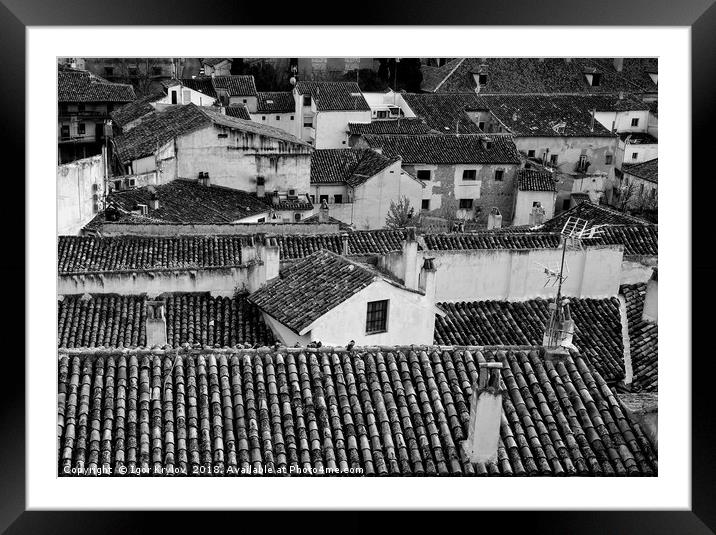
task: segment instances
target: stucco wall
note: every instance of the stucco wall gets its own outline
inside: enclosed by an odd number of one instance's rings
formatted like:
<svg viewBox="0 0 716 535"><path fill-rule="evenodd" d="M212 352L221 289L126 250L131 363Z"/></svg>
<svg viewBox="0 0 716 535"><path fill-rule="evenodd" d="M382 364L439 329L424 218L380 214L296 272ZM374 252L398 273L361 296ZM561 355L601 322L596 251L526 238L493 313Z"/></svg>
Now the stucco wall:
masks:
<svg viewBox="0 0 716 535"><path fill-rule="evenodd" d="M632 284L648 282L652 275L653 269L657 264L657 257L625 257L622 263L622 268L620 278L620 284Z"/></svg>
<svg viewBox="0 0 716 535"><path fill-rule="evenodd" d="M314 126L316 130L316 136L315 147L319 149L336 148L348 148L348 122L363 123L367 123L371 121L371 112L369 111L322 111L318 113L314 119Z"/></svg>
<svg viewBox="0 0 716 535"><path fill-rule="evenodd" d="M281 129L297 137L300 137L300 132L298 126L298 114L294 111L287 113L254 113L250 114L251 120L259 123Z"/></svg>
<svg viewBox="0 0 716 535"><path fill-rule="evenodd" d="M188 271L168 271L107 273L99 275L79 275L75 276L59 275L58 280L58 294L97 293L116 293L122 295L135 295L145 293L156 295L166 292L209 292L213 295L233 295L234 288L245 286L250 290L257 289L263 283L260 279L262 272L260 264L256 263L249 266L243 266L234 268Z"/></svg>
<svg viewBox="0 0 716 535"><path fill-rule="evenodd" d="M554 213L556 194L555 192L535 191L516 191L515 200L515 208L512 222L512 226L525 225L530 223L530 216L534 202L540 202L545 211L544 220L545 221L553 217Z"/></svg>
<svg viewBox="0 0 716 535"><path fill-rule="evenodd" d="M62 235L75 235L96 215L95 204L95 194L97 200L101 201L103 197L104 169L104 158L99 155L57 166L57 217L58 233Z"/></svg>
<svg viewBox="0 0 716 535"><path fill-rule="evenodd" d="M599 111L595 113L595 120L610 131L614 130L619 133L628 132L647 132L648 124L649 110L642 111L627 111L615 112ZM631 123L634 118L638 119L638 126L632 126Z"/></svg>
<svg viewBox="0 0 716 535"><path fill-rule="evenodd" d="M558 270L561 259L561 249L536 249L532 250L488 250L420 251L413 269L417 272L425 257L432 257L437 271L436 301L464 301L493 299L519 301L540 297L550 297L556 295L557 286L545 285L547 280L543 266ZM563 294L576 297L602 298L617 295L621 277L622 246L603 246L567 251ZM404 275L404 262L402 252L388 254L380 264L401 279Z"/></svg>

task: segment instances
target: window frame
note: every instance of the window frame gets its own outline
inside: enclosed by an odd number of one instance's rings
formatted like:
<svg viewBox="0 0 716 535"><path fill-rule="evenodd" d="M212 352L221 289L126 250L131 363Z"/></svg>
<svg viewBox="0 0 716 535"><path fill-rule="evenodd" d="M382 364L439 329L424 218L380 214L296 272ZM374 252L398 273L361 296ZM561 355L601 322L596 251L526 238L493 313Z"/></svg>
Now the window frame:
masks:
<svg viewBox="0 0 716 535"><path fill-rule="evenodd" d="M421 210L429 211L430 209L430 199L422 199L421 202ZM427 203L427 207L426 205Z"/></svg>
<svg viewBox="0 0 716 535"><path fill-rule="evenodd" d="M334 194L334 204L343 204L343 194Z"/></svg>
<svg viewBox="0 0 716 535"><path fill-rule="evenodd" d="M311 96L309 95L303 95L302 105L305 107L310 107L311 105Z"/></svg>
<svg viewBox="0 0 716 535"><path fill-rule="evenodd" d="M463 210L472 210L474 207L474 199L470 198L463 198L459 199L458 209ZM469 203L469 206L463 206L463 204L466 204Z"/></svg>
<svg viewBox="0 0 716 535"><path fill-rule="evenodd" d="M462 178L463 181L468 181L472 182L477 181L477 169L463 169Z"/></svg>
<svg viewBox="0 0 716 535"><path fill-rule="evenodd" d="M417 178L422 181L431 181L432 179L432 171L428 169L419 169L417 170L416 171L416 178ZM420 177L420 173L426 173L428 174L428 178L422 178Z"/></svg>
<svg viewBox="0 0 716 535"><path fill-rule="evenodd" d="M388 323L390 306L390 299L382 299L384 300L369 301L366 305L366 320L365 331L366 335L371 335L376 334L387 333L389 327Z"/></svg>
<svg viewBox="0 0 716 535"><path fill-rule="evenodd" d="M638 127L639 125L639 119L638 117L636 118L631 118L631 127Z"/></svg>
<svg viewBox="0 0 716 535"><path fill-rule="evenodd" d="M494 180L497 182L504 182L505 173L505 169L501 168L497 169L495 169Z"/></svg>

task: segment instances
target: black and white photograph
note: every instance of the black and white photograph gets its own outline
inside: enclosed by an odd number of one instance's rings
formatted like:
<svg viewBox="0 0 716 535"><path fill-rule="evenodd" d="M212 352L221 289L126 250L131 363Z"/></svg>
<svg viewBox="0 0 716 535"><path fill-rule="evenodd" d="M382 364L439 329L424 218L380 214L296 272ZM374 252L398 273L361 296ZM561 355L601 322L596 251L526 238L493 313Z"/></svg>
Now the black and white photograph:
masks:
<svg viewBox="0 0 716 535"><path fill-rule="evenodd" d="M375 476L598 477L658 477L659 365L658 307L659 57L560 56L340 57L302 57L97 57L88 43L86 57L57 57L56 221L57 477L184 476L353 477Z"/></svg>

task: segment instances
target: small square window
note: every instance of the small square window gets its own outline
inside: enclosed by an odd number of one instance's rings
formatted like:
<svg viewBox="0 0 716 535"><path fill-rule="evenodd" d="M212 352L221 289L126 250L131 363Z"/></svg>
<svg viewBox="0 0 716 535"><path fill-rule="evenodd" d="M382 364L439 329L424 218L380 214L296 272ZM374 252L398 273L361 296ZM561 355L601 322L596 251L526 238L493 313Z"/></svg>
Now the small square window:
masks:
<svg viewBox="0 0 716 535"><path fill-rule="evenodd" d="M473 208L473 199L460 199L459 202L459 208L461 209L468 210Z"/></svg>
<svg viewBox="0 0 716 535"><path fill-rule="evenodd" d="M417 178L421 180L427 181L431 180L431 171L429 170L418 170L417 173Z"/></svg>
<svg viewBox="0 0 716 535"><path fill-rule="evenodd" d="M528 150L528 156L529 158L533 158L537 155L536 154L535 150Z"/></svg>
<svg viewBox="0 0 716 535"><path fill-rule="evenodd" d="M564 199L562 207L563 207L563 210L568 210L570 207L570 199Z"/></svg>
<svg viewBox="0 0 716 535"><path fill-rule="evenodd" d="M294 216L294 220L297 222L301 220L301 214L299 213L295 213Z"/></svg>
<svg viewBox="0 0 716 535"><path fill-rule="evenodd" d="M633 127L637 127L639 124L639 118L632 118L631 121L631 126Z"/></svg>
<svg viewBox="0 0 716 535"><path fill-rule="evenodd" d="M366 330L366 334L385 332L387 331L388 300L383 300L379 301L375 301L367 303Z"/></svg>
<svg viewBox="0 0 716 535"><path fill-rule="evenodd" d="M307 118L309 119L304 119L303 126L306 127L313 127L313 123L312 118Z"/></svg>
<svg viewBox="0 0 716 535"><path fill-rule="evenodd" d="M533 207L539 206L540 204L540 202L538 201L533 201L532 204Z"/></svg>
<svg viewBox="0 0 716 535"><path fill-rule="evenodd" d="M293 121L294 120L294 116L292 116L294 115L290 116L290 120Z"/></svg>
<svg viewBox="0 0 716 535"><path fill-rule="evenodd" d="M487 83L487 74L479 74L478 81L479 79L479 85L481 86L485 86Z"/></svg>
<svg viewBox="0 0 716 535"><path fill-rule="evenodd" d="M554 166L558 164L558 155L554 154L553 153L550 157L550 164Z"/></svg>
<svg viewBox="0 0 716 535"><path fill-rule="evenodd" d="M613 162L613 155L609 154L608 153L605 157L605 164L607 165L611 165Z"/></svg>
<svg viewBox="0 0 716 535"><path fill-rule="evenodd" d="M243 104L247 104L247 99L244 99L242 100Z"/></svg>
<svg viewBox="0 0 716 535"><path fill-rule="evenodd" d="M319 200L319 201L321 204L325 201L327 204L328 202L329 196L327 195L320 195Z"/></svg>
<svg viewBox="0 0 716 535"><path fill-rule="evenodd" d="M343 195L341 194L338 194L334 195L334 203L337 204L342 204L343 202Z"/></svg>
<svg viewBox="0 0 716 535"><path fill-rule="evenodd" d="M266 116L262 116L262 121L265 121L266 120Z"/></svg>
<svg viewBox="0 0 716 535"><path fill-rule="evenodd" d="M482 121L478 123L478 128L483 131L485 130L485 123L486 122Z"/></svg>
<svg viewBox="0 0 716 535"><path fill-rule="evenodd" d="M304 95L303 98L303 105L306 106L310 106L311 104L311 96L309 95Z"/></svg>
<svg viewBox="0 0 716 535"><path fill-rule="evenodd" d="M78 123L78 134L80 135L84 135L85 133L85 123Z"/></svg>
<svg viewBox="0 0 716 535"><path fill-rule="evenodd" d="M265 217L262 217L257 220L258 223L264 223L266 221Z"/></svg>
<svg viewBox="0 0 716 535"><path fill-rule="evenodd" d="M278 115L275 116L276 120L276 121L280 121L280 116Z"/></svg>
<svg viewBox="0 0 716 535"><path fill-rule="evenodd" d="M503 181L504 177L504 170L502 169L497 169L495 172L495 181Z"/></svg>
<svg viewBox="0 0 716 535"><path fill-rule="evenodd" d="M421 203L421 209L424 210L430 210L430 199L423 199Z"/></svg>
<svg viewBox="0 0 716 535"><path fill-rule="evenodd" d="M639 153L635 152L633 153L632 154L632 160L634 160L638 158L638 154Z"/></svg>
<svg viewBox="0 0 716 535"><path fill-rule="evenodd" d="M472 181L476 180L476 170L474 169L464 169L463 172L462 179L464 180L468 180Z"/></svg>

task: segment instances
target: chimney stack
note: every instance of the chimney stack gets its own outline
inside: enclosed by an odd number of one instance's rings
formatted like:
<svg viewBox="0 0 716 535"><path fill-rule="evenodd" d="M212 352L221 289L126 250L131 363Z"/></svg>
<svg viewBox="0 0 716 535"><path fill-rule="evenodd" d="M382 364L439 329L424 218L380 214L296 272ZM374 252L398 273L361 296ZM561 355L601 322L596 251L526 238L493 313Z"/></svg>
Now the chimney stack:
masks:
<svg viewBox="0 0 716 535"><path fill-rule="evenodd" d="M145 329L146 335L146 346L150 348L156 346L164 347L167 343L167 333L165 313L165 305L163 300L148 300L146 304L146 325Z"/></svg>
<svg viewBox="0 0 716 535"><path fill-rule="evenodd" d="M199 172L198 180L200 184L201 185L205 187L210 187L210 180L209 173L207 172Z"/></svg>
<svg viewBox="0 0 716 535"><path fill-rule="evenodd" d="M318 215L318 219L319 223L329 223L329 208L326 200L324 198L321 202Z"/></svg>
<svg viewBox="0 0 716 535"><path fill-rule="evenodd" d="M341 254L345 256L349 256L349 237L348 233L342 233L341 235L342 245Z"/></svg>
<svg viewBox="0 0 716 535"><path fill-rule="evenodd" d="M406 287L414 290L418 289L418 277L417 260L418 245L416 237L416 231L414 227L407 228L406 238L403 242L402 247L404 267L404 274L403 279Z"/></svg>
<svg viewBox="0 0 716 535"><path fill-rule="evenodd" d="M257 190L256 188L257 197L261 198L265 197L265 177L261 176L258 176L257 179Z"/></svg>
<svg viewBox="0 0 716 535"><path fill-rule="evenodd" d="M541 202L537 202L537 203L532 209L530 213L529 220L529 226L535 226L542 225L544 222L545 213L545 209L542 207Z"/></svg>
<svg viewBox="0 0 716 535"><path fill-rule="evenodd" d="M622 58L614 58L614 66L616 71L618 72L622 72L623 68L623 63L624 59Z"/></svg>
<svg viewBox="0 0 716 535"><path fill-rule="evenodd" d="M257 248L258 257L262 260L265 273L261 286L265 283L269 282L279 276L280 262L280 248L277 239L274 237L269 237L263 236Z"/></svg>
<svg viewBox="0 0 716 535"><path fill-rule="evenodd" d="M428 297L434 301L436 290L436 269L434 263L434 258L425 258L419 276L419 286L420 290L424 291L427 298Z"/></svg>
<svg viewBox="0 0 716 535"><path fill-rule="evenodd" d="M246 264L253 261L257 259L258 253L256 243L254 236L248 236L241 239L241 258L242 264ZM257 239L261 241L262 235L258 235Z"/></svg>
<svg viewBox="0 0 716 535"><path fill-rule="evenodd" d="M493 207L490 212L488 216L487 227L488 230L501 228L502 222L502 215L497 207Z"/></svg>
<svg viewBox="0 0 716 535"><path fill-rule="evenodd" d="M650 279L647 283L642 314L642 319L656 323L658 323L658 273L657 268L653 268L652 275Z"/></svg>
<svg viewBox="0 0 716 535"><path fill-rule="evenodd" d="M472 463L484 463L496 460L499 441L502 416L502 389L500 385L501 377L502 362L479 362L478 381L472 388L472 395L470 401L470 413L468 427L468 438L462 444L467 456Z"/></svg>
<svg viewBox="0 0 716 535"><path fill-rule="evenodd" d="M152 191L151 195L150 206L152 210L158 210L160 205L159 202L158 196L156 192L157 191Z"/></svg>

